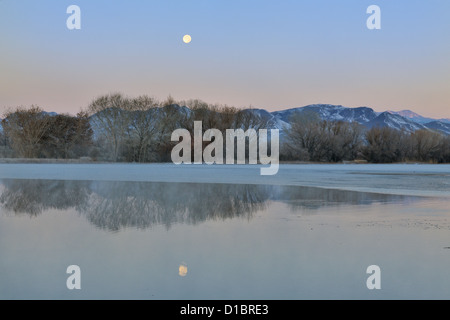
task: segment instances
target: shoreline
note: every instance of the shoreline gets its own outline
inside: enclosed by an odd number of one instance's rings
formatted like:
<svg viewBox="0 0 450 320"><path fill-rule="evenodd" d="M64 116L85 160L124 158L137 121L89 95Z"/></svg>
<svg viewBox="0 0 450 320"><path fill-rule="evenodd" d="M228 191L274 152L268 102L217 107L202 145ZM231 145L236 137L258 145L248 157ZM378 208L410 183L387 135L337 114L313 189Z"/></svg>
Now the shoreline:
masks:
<svg viewBox="0 0 450 320"><path fill-rule="evenodd" d="M278 174L271 176L260 176L260 169L262 165L196 165L165 163L140 164L136 163L100 163L96 162L84 163L15 163L0 163L0 179L43 180L68 180L103 181L156 182L181 183L218 184L246 184L300 186L373 193L405 195L411 196L442 197L450 198L450 165L414 164L280 164Z"/></svg>
<svg viewBox="0 0 450 320"><path fill-rule="evenodd" d="M171 162L118 162L102 160L82 159L65 159L43 158L0 158L0 164L6 164L10 163L15 164L63 164L67 163L68 164L137 164L146 165L157 164L161 165L166 164L174 164ZM402 164L433 165L450 165L450 163L432 163L426 162L410 161L387 163L372 163L360 160L356 160L352 161L332 162L297 161L279 161L279 165L286 165L290 164L301 165L343 165L347 164L370 165L391 165ZM260 164L247 164L244 165L262 165Z"/></svg>

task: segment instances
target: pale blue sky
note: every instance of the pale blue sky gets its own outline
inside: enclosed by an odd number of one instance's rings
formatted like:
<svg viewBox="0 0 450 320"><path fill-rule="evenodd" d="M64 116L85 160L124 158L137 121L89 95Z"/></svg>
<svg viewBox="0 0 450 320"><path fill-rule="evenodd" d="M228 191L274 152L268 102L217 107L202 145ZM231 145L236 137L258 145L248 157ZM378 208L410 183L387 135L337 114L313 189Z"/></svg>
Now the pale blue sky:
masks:
<svg viewBox="0 0 450 320"><path fill-rule="evenodd" d="M180 100L195 98L243 107L251 105L272 110L276 110L316 103L342 104L350 107L369 106L378 111L409 109L427 116L450 117L450 1L444 0L359 0L308 0L174 0L168 1L108 0L0 0L0 110L8 106L37 104L49 111L76 113L98 95L118 91L128 95L148 94L163 99L169 94ZM76 3L81 9L81 30L70 31L66 27L66 7ZM381 7L381 30L367 30L366 25L366 9L371 3ZM181 39L185 33L192 36L191 44L184 44Z"/></svg>

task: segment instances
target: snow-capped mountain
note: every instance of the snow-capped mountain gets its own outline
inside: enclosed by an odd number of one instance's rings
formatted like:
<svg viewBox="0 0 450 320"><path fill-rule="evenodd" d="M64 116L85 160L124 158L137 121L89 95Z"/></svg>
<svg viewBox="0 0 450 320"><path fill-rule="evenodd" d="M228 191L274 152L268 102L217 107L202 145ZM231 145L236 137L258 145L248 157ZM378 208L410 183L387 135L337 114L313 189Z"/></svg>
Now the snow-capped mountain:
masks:
<svg viewBox="0 0 450 320"><path fill-rule="evenodd" d="M259 115L268 121L268 126L282 130L290 127L290 117L297 112L316 112L321 119L329 121L337 121L356 122L368 128L377 127L389 127L398 130L403 130L407 132L413 132L421 129L438 131L443 133L450 134L450 123L446 122L446 119L435 119L423 117L411 111L406 110L401 114L397 112L388 111L382 112L375 112L372 108L366 107L349 108L341 105L319 104L315 104L302 107L272 112L270 113L262 109L247 109L252 112ZM420 121L413 120L418 118Z"/></svg>
<svg viewBox="0 0 450 320"><path fill-rule="evenodd" d="M276 118L281 120L284 122L289 123L289 118L296 112L315 112L319 115L321 119L329 121L343 121L363 123L369 122L377 117L377 115L373 109L366 107L350 108L344 107L340 105L320 104L315 104L302 107L279 111L272 112L272 115Z"/></svg>
<svg viewBox="0 0 450 320"><path fill-rule="evenodd" d="M366 123L362 123L368 128L377 127L389 127L398 130L404 130L408 132L412 132L417 130L426 129L426 127L419 123L410 120L404 117L399 115L386 112L381 112L377 117Z"/></svg>
<svg viewBox="0 0 450 320"><path fill-rule="evenodd" d="M450 118L435 119L426 117L424 117L410 110L404 110L400 111L386 111L392 114L400 115L401 116L408 119L421 124L425 124L431 122L438 121L450 124Z"/></svg>

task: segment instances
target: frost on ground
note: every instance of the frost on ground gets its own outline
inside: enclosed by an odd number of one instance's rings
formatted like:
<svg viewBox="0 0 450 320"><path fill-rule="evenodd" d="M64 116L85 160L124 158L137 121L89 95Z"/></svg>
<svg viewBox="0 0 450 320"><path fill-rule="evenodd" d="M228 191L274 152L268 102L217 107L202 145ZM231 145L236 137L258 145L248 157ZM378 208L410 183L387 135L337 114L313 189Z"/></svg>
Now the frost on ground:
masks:
<svg viewBox="0 0 450 320"><path fill-rule="evenodd" d="M185 165L163 164L23 164L2 163L0 167L0 179L36 179L69 180L122 181L179 182L214 183L283 185L320 187L324 188L392 194L443 197L450 197L450 165L402 164L282 164L277 174L272 176L260 176L260 165Z"/></svg>

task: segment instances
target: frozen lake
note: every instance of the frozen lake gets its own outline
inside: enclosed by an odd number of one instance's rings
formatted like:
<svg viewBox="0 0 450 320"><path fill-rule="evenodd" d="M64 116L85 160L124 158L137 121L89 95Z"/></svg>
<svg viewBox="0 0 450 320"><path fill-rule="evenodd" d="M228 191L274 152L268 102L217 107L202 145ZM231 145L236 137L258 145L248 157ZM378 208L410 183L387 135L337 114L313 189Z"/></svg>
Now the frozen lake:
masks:
<svg viewBox="0 0 450 320"><path fill-rule="evenodd" d="M0 178L19 179L89 180L104 181L134 181L167 182L229 183L234 184L259 184L305 186L331 188L356 191L361 191L408 195L421 195L450 197L450 165L396 164L307 164L303 165L291 164L280 165L278 173L272 176L260 176L260 165L185 165L163 164L4 164L0 163Z"/></svg>
<svg viewBox="0 0 450 320"><path fill-rule="evenodd" d="M450 165L282 165L276 176L259 176L259 166L176 166L169 164L136 165L132 164L0 164L0 299L447 299L450 295L450 178ZM369 290L366 285L366 267L377 264L381 270L381 290ZM77 264L81 269L81 290L68 290L66 267Z"/></svg>

